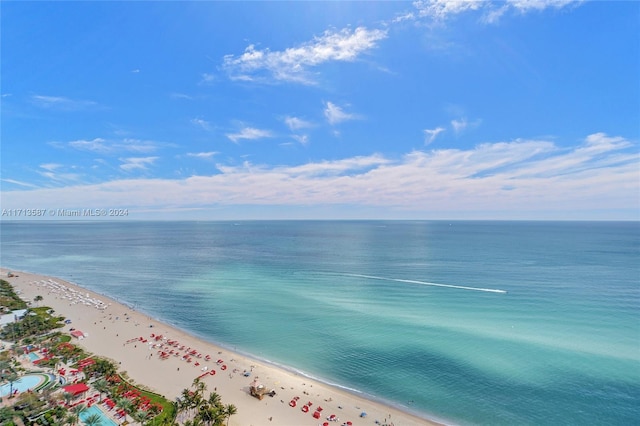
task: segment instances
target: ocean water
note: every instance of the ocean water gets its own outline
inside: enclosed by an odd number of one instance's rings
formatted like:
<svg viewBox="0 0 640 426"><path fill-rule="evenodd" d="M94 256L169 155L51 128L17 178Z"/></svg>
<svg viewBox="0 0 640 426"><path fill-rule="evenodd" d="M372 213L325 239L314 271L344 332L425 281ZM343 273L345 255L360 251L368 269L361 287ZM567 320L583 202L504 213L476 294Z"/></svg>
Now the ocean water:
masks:
<svg viewBox="0 0 640 426"><path fill-rule="evenodd" d="M384 221L108 222L4 222L0 224L0 264L5 267L58 276L114 298L203 338L426 416L461 425L599 425L631 425L640 422L640 223L623 222L476 222Z"/></svg>

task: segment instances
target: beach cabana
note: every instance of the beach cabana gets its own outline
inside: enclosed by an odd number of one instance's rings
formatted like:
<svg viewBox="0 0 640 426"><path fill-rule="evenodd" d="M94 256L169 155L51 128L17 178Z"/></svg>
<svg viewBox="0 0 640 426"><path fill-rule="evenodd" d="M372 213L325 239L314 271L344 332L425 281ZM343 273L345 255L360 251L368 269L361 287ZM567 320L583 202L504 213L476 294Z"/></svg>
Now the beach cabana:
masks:
<svg viewBox="0 0 640 426"><path fill-rule="evenodd" d="M63 391L70 394L74 396L74 397L85 392L89 390L88 386L86 384L82 383L79 383L70 385L63 387Z"/></svg>
<svg viewBox="0 0 640 426"><path fill-rule="evenodd" d="M82 331L78 330L75 330L71 331L70 335L79 339L81 339L85 337L85 335Z"/></svg>

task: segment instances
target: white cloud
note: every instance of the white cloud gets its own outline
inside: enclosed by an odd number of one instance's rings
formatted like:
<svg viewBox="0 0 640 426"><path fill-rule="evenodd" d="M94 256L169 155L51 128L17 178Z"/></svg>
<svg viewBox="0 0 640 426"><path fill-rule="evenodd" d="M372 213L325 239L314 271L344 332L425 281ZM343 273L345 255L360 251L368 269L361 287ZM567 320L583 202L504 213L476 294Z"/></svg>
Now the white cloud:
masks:
<svg viewBox="0 0 640 426"><path fill-rule="evenodd" d="M205 120L199 118L195 118L191 120L191 123L195 125L200 127L205 130L211 130L211 126L209 122Z"/></svg>
<svg viewBox="0 0 640 426"><path fill-rule="evenodd" d="M424 144L427 145L431 144L436 138L439 134L445 131L445 129L441 127L438 127L434 129L426 129L424 130L425 136L425 140Z"/></svg>
<svg viewBox="0 0 640 426"><path fill-rule="evenodd" d="M147 170L148 166L153 164L159 157L132 157L128 158L121 158L120 161L124 162L120 166L121 169L126 171L139 170Z"/></svg>
<svg viewBox="0 0 640 426"><path fill-rule="evenodd" d="M304 134L299 135L295 134L291 136L302 145L306 145L309 143L309 139L308 135Z"/></svg>
<svg viewBox="0 0 640 426"><path fill-rule="evenodd" d="M468 125L468 121L464 118L460 119L455 119L451 121L451 124L454 131L457 134L463 131Z"/></svg>
<svg viewBox="0 0 640 426"><path fill-rule="evenodd" d="M200 84L206 85L213 84L217 79L217 77L215 75L207 73L203 73L201 76Z"/></svg>
<svg viewBox="0 0 640 426"><path fill-rule="evenodd" d="M498 21L502 16L511 11L521 14L526 14L535 11L539 12L548 9L560 9L571 6L578 6L585 0L510 0L500 1L478 0L419 0L412 3L415 9L415 13L409 12L395 19L398 22L423 18L438 22L442 22L453 17L464 13L481 12L483 13L481 20L487 23L493 23Z"/></svg>
<svg viewBox="0 0 640 426"><path fill-rule="evenodd" d="M297 117L290 116L286 116L284 119L285 124L289 127L290 130L295 131L300 129L309 128L313 126L313 123L310 122Z"/></svg>
<svg viewBox="0 0 640 426"><path fill-rule="evenodd" d="M196 98L193 96L182 93L174 92L175 93L171 93L170 96L173 99L180 99L193 100Z"/></svg>
<svg viewBox="0 0 640 426"><path fill-rule="evenodd" d="M191 157L203 159L209 159L218 154L218 152L210 151L212 152L187 153L186 155L187 157Z"/></svg>
<svg viewBox="0 0 640 426"><path fill-rule="evenodd" d="M50 144L58 148L70 148L75 150L91 152L104 155L110 155L124 152L145 153L149 153L157 151L160 147L167 144L154 141L131 138L126 138L118 140L109 140L102 138L95 138L91 140L76 140L65 143L59 142L51 142Z"/></svg>
<svg viewBox="0 0 640 426"><path fill-rule="evenodd" d="M413 3L415 8L418 10L418 16L432 18L438 20L443 20L452 15L456 15L464 12L477 10L483 7L487 2L483 0L420 0Z"/></svg>
<svg viewBox="0 0 640 426"><path fill-rule="evenodd" d="M515 9L523 13L531 11L541 11L549 8L560 9L570 5L573 6L578 5L585 0L506 0L506 4Z"/></svg>
<svg viewBox="0 0 640 426"><path fill-rule="evenodd" d="M74 184L59 188L4 191L0 194L4 208L32 205L37 201L52 208L89 204L99 206L135 206L140 209L162 211L168 207L228 206L308 206L309 211L330 206L369 208L385 214L393 212L401 217L408 212L417 217L443 217L452 212L472 219L479 212L493 212L501 218L536 218L537 212L546 212L544 217L577 218L593 217L588 214L608 208L610 212L627 211L625 218L636 218L640 199L640 182L638 175L640 156L633 143L621 137L612 137L602 133L596 133L586 137L583 143L572 147L562 147L549 140L520 140L482 144L470 149L446 149L410 152L399 158L388 158L382 155L373 155L287 166L270 166L246 162L240 166L217 165L218 173L208 176L194 176L184 179L124 179L92 185ZM141 169L154 162L156 157L126 160L129 169Z"/></svg>
<svg viewBox="0 0 640 426"><path fill-rule="evenodd" d="M107 146L107 141L102 138L95 138L92 140L77 140L68 142L68 146L75 149L85 151L89 151L103 154L112 151L113 148L111 146Z"/></svg>
<svg viewBox="0 0 640 426"><path fill-rule="evenodd" d="M259 51L254 44L248 46L243 54L238 56L226 55L223 60L223 67L232 79L251 81L265 79L271 79L309 84L314 83L308 70L329 61L354 61L362 54L376 47L378 41L387 37L386 31L377 29L371 30L363 27L359 27L354 30L346 29L339 31L326 31L322 36L316 37L311 41L296 47L286 49L282 51L272 51L268 48Z"/></svg>
<svg viewBox="0 0 640 426"><path fill-rule="evenodd" d="M327 102L325 106L324 114L329 124L333 125L338 124L345 121L352 120L361 118L358 115L345 112L343 109L336 105L331 102Z"/></svg>
<svg viewBox="0 0 640 426"><path fill-rule="evenodd" d="M39 167L50 172L52 172L56 170L61 168L62 166L61 164L53 163L47 163L45 164L41 164Z"/></svg>
<svg viewBox="0 0 640 426"><path fill-rule="evenodd" d="M451 125L454 133L459 134L466 130L468 128L472 127L476 127L481 124L481 119L477 119L471 122L465 117L459 119L455 119L451 121Z"/></svg>
<svg viewBox="0 0 640 426"><path fill-rule="evenodd" d="M40 165L37 171L38 174L57 184L63 184L71 182L77 182L80 178L80 174L71 172L64 170L69 168L57 163L46 163ZM72 165L71 170L76 169Z"/></svg>
<svg viewBox="0 0 640 426"><path fill-rule="evenodd" d="M36 106L47 109L51 109L67 111L82 110L97 106L96 102L84 100L77 100L64 97L54 96L34 95L31 96L31 100Z"/></svg>
<svg viewBox="0 0 640 426"><path fill-rule="evenodd" d="M38 186L34 184L29 183L16 180L12 179L0 179L2 182L6 182L7 183L21 186L31 188L38 188Z"/></svg>
<svg viewBox="0 0 640 426"><path fill-rule="evenodd" d="M268 130L259 129L250 127L245 127L237 133L231 133L226 135L229 139L235 143L242 139L247 139L252 140L273 137L272 133Z"/></svg>

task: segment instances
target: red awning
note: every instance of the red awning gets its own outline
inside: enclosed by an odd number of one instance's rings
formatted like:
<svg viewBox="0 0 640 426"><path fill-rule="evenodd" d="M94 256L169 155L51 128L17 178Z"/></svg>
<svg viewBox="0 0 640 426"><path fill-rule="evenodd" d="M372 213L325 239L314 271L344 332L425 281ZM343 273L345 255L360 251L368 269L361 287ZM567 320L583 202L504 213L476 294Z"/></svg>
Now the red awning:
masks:
<svg viewBox="0 0 640 426"><path fill-rule="evenodd" d="M83 383L79 383L77 384L69 385L63 387L64 392L69 393L74 396L75 396L84 392L88 391L89 389L87 385Z"/></svg>

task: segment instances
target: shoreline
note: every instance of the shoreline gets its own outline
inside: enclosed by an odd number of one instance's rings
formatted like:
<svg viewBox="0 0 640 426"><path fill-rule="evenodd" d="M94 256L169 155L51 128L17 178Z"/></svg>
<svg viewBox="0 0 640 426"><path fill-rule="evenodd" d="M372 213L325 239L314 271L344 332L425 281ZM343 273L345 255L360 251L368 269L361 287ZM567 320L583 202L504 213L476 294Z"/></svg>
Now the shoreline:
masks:
<svg viewBox="0 0 640 426"><path fill-rule="evenodd" d="M75 328L89 335L85 338L73 341L93 354L115 360L121 372L125 372L134 382L173 400L201 374L215 370L217 375L203 377L208 390L218 392L224 404L234 404L238 409L238 414L231 417L229 424L238 426L257 425L321 425L330 414L335 414L340 420L337 424L349 421L354 425L372 425L385 422L396 425L443 425L443 421L423 417L424 413L417 413L363 392L323 380L293 368L234 349L168 323L113 297L96 292L60 278L0 267L1 277L10 283L24 300L31 301L38 295L44 298L37 304L49 306L73 322L60 330L68 333L70 328ZM160 360L160 353L170 349L165 343L168 339L190 349L197 348L198 354L208 354L212 361L194 358L187 362L176 354ZM99 308L82 303L70 302L68 296L52 289L53 283L105 304ZM248 394L249 385L256 378L267 388L275 390L277 395L259 400ZM321 418L317 419L300 410L300 406L292 408L288 402L298 396L302 405L308 400L315 407L322 406ZM216 360L223 360L225 366L224 373ZM7 277L7 271L13 272L17 276ZM158 341L153 339L159 335L164 337ZM359 417L362 412L367 412L366 417Z"/></svg>

